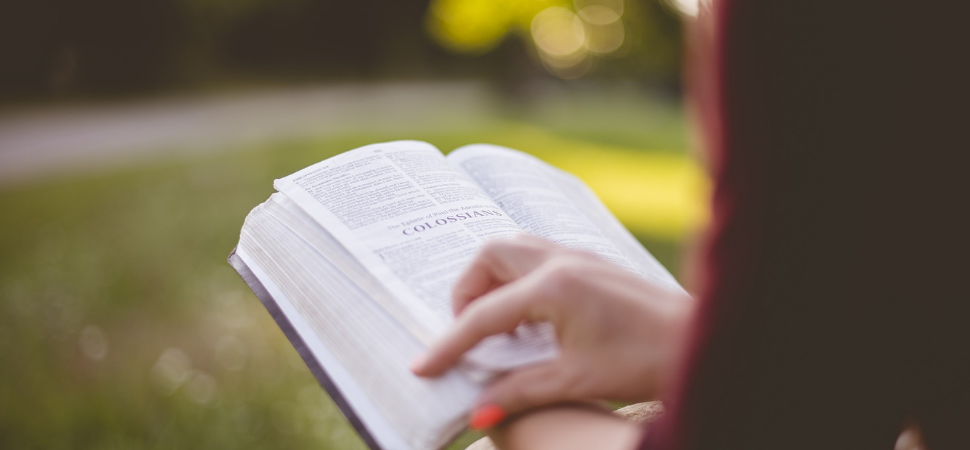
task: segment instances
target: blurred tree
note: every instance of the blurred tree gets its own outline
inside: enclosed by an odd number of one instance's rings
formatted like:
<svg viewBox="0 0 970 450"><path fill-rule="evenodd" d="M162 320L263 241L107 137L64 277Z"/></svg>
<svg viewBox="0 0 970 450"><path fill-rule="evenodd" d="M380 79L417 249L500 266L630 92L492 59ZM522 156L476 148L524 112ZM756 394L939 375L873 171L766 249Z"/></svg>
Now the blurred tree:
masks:
<svg viewBox="0 0 970 450"><path fill-rule="evenodd" d="M440 45L455 51L465 53L484 53L496 47L508 33L527 31L535 15L548 7L570 5L569 0L435 0L431 2L426 21L426 26L429 32Z"/></svg>
<svg viewBox="0 0 970 450"><path fill-rule="evenodd" d="M171 64L178 49L177 38L182 28L179 8L169 0L89 0L81 1L59 0L34 0L27 2L0 2L0 94L10 95L61 91L71 88L101 92L118 92L166 83L171 73Z"/></svg>
<svg viewBox="0 0 970 450"><path fill-rule="evenodd" d="M680 63L680 24L677 17L660 3L673 0L35 0L0 2L0 98L122 93L199 84L207 85L251 77L269 81L422 77L471 77L495 80L514 86L543 75L544 70L566 79L579 76L631 78L677 86Z"/></svg>
<svg viewBox="0 0 970 450"><path fill-rule="evenodd" d="M409 65L409 61L422 62L431 46L421 34L420 22L427 2L423 0L401 0L307 1L291 0L285 4L266 4L234 23L222 38L222 45L217 56L222 63L237 70L261 73L305 74L344 77L374 76L384 74L394 75ZM397 64L385 64L393 60Z"/></svg>
<svg viewBox="0 0 970 450"><path fill-rule="evenodd" d="M647 77L676 83L681 62L680 23L656 1L608 0L433 0L426 16L426 30L441 46L457 53L477 55L491 51L508 35L520 36L535 56L549 72L562 78L576 78L592 73L613 73L639 77Z"/></svg>
<svg viewBox="0 0 970 450"><path fill-rule="evenodd" d="M186 33L182 40L183 50L180 56L179 67L182 76L187 79L206 78L220 72L220 62L216 56L225 44L226 38L237 24L252 17L269 11L290 9L307 0L174 0L183 12L187 22Z"/></svg>

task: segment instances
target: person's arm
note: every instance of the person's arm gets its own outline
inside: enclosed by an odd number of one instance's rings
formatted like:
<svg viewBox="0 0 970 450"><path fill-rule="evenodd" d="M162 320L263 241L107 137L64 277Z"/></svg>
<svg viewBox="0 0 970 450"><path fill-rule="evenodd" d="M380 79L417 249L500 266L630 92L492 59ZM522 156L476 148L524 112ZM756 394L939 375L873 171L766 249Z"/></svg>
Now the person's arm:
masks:
<svg viewBox="0 0 970 450"><path fill-rule="evenodd" d="M601 449L606 450L632 450L640 440L642 431L638 425L598 408L579 404L559 404L531 410L512 417L498 426L488 430L488 435L497 446L504 450L573 450Z"/></svg>

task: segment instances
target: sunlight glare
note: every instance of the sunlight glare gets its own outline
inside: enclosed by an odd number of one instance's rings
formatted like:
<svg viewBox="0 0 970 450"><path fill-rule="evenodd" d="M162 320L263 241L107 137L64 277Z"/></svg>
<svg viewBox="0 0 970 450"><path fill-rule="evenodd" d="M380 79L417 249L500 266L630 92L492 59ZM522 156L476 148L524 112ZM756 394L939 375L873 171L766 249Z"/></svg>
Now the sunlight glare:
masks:
<svg viewBox="0 0 970 450"><path fill-rule="evenodd" d="M704 0L667 0L670 5L685 16L693 18L698 16L701 8L701 2Z"/></svg>

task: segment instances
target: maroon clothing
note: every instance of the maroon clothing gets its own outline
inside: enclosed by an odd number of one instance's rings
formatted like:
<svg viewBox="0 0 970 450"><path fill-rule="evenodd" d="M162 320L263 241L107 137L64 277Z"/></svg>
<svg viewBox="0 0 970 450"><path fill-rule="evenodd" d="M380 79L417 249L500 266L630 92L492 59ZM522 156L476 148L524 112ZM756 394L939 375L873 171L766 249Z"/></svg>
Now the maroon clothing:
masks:
<svg viewBox="0 0 970 450"><path fill-rule="evenodd" d="M665 401L670 412L647 432L642 449L705 450L891 449L906 417L918 419L930 450L970 449L970 268L966 238L970 185L962 155L970 150L964 131L970 126L966 100L967 25L947 23L967 16L926 3L789 1L785 0L717 0L715 38L707 66L711 89L699 89L715 175L714 222L707 244L700 306L676 391Z"/></svg>

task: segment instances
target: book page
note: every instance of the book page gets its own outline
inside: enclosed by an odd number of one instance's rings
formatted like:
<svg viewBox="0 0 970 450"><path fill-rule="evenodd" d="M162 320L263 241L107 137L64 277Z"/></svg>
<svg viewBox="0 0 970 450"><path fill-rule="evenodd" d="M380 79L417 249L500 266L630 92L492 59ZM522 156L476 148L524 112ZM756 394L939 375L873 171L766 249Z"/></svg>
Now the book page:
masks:
<svg viewBox="0 0 970 450"><path fill-rule="evenodd" d="M401 141L367 146L341 154L275 181L275 188L292 199L336 238L403 303L416 321L433 335L441 334L453 318L450 299L453 284L485 240L513 235L522 231L493 201L465 176L452 168L438 150L429 144L415 141Z"/></svg>
<svg viewBox="0 0 970 450"><path fill-rule="evenodd" d="M589 251L656 284L680 292L684 291L670 273L630 234L581 180L530 155L514 150L492 145L478 144L460 148L449 154L448 160L472 179L524 230L571 248Z"/></svg>
<svg viewBox="0 0 970 450"><path fill-rule="evenodd" d="M334 260L306 244L306 236L301 234L299 211L290 211L291 205L278 203L283 194L276 194L248 215L236 252L257 275L262 286L278 290L272 296L273 304L285 313L285 321L273 315L318 378L324 378L337 385L337 392L321 380L331 395L336 394L351 403L353 412L348 416L362 420L367 433L378 440L405 440L412 445L397 445L392 442L382 442L382 448L436 449L456 432L480 388L474 381L454 371L436 379L419 378L410 372L407 365L415 356L425 351L425 347L404 328L364 289L340 267L345 261ZM322 366L317 368L307 356L307 349ZM300 336L294 341L293 331Z"/></svg>

